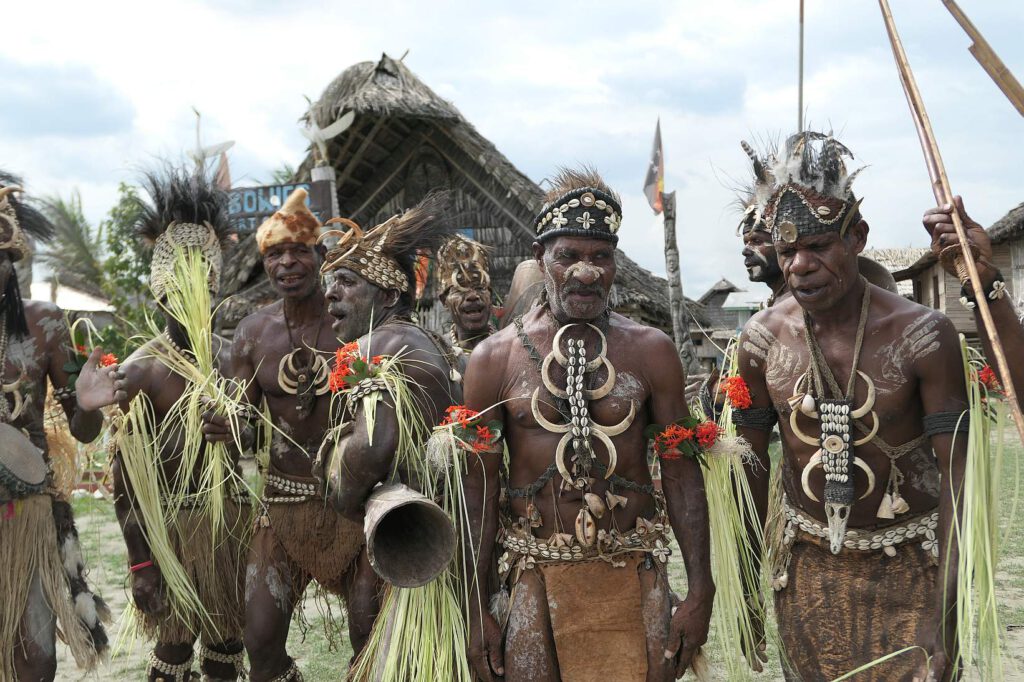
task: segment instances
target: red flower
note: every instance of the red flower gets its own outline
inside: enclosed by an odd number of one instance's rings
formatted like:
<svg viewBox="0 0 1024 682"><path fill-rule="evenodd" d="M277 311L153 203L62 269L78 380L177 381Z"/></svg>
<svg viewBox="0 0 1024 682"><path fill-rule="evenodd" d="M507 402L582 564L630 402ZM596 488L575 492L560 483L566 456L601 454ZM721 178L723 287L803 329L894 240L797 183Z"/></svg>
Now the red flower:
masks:
<svg viewBox="0 0 1024 682"><path fill-rule="evenodd" d="M452 405L445 410L446 415L440 425L445 426L456 424L463 428L469 428L471 421L477 417L479 413L470 409L463 405Z"/></svg>
<svg viewBox="0 0 1024 682"><path fill-rule="evenodd" d="M750 407L752 403L749 387L741 376L736 375L728 377L721 382L720 387L726 393L727 398L734 408L741 409L746 409Z"/></svg>
<svg viewBox="0 0 1024 682"><path fill-rule="evenodd" d="M329 389L333 392L343 391L346 386L344 379L354 373L351 366L354 361L359 358L359 348L357 342L351 342L344 345L336 350L334 367L328 378L328 383Z"/></svg>
<svg viewBox="0 0 1024 682"><path fill-rule="evenodd" d="M665 428L662 433L655 437L655 445L656 451L663 459L678 459L681 455L679 448L684 441L688 441L694 438L695 432L680 425L672 424Z"/></svg>
<svg viewBox="0 0 1024 682"><path fill-rule="evenodd" d="M720 428L714 421L708 421L701 424L696 427L696 438L701 447L705 449L710 448L717 440L720 434Z"/></svg>
<svg viewBox="0 0 1024 682"><path fill-rule="evenodd" d="M100 361L100 367L107 367L118 363L118 359L114 353L108 353L101 356Z"/></svg>
<svg viewBox="0 0 1024 682"><path fill-rule="evenodd" d="M381 364L383 362L384 356L382 355L376 355L372 357L371 362L370 364L377 365Z"/></svg>
<svg viewBox="0 0 1024 682"><path fill-rule="evenodd" d="M476 442L474 445L474 449L478 451L486 450L491 444L494 438L494 437L488 426L484 425L480 425L476 427Z"/></svg>
<svg viewBox="0 0 1024 682"><path fill-rule="evenodd" d="M89 351L87 349L84 345L75 345L75 349L78 354L87 356L88 354L89 356Z"/></svg>
<svg viewBox="0 0 1024 682"><path fill-rule="evenodd" d="M995 373L990 365L986 365L979 373L978 377L980 382L990 391L997 391L1001 390L1001 385Z"/></svg>

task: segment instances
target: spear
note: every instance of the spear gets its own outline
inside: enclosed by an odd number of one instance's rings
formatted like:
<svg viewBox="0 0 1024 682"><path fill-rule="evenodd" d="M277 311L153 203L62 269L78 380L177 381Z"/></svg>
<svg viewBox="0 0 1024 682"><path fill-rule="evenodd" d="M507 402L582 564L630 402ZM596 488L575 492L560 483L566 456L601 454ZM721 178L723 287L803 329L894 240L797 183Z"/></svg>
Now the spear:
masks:
<svg viewBox="0 0 1024 682"><path fill-rule="evenodd" d="M958 239L960 252L957 256L957 273L966 272L995 355L1005 393L1022 442L1024 442L1024 421L1004 350L982 287L976 264L962 220L953 201L953 195L937 143L926 110L897 31L887 0L879 0L881 10L903 88L909 104L927 165L934 196L938 203L954 206L951 215Z"/></svg>

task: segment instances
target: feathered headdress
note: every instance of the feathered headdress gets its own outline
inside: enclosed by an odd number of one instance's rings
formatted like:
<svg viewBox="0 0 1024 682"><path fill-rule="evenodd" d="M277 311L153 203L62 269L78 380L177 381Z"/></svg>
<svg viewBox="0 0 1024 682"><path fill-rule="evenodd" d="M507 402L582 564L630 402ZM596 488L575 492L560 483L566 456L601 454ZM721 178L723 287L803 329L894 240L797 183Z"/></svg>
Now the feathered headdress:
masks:
<svg viewBox="0 0 1024 682"><path fill-rule="evenodd" d="M28 254L29 244L25 234L42 242L47 242L54 236L54 226L42 213L26 202L17 198L16 193L22 192L22 180L18 177L0 170L0 251L8 251L13 261L22 259Z"/></svg>
<svg viewBox="0 0 1024 682"><path fill-rule="evenodd" d="M853 159L853 153L829 134L808 131L791 136L786 142L784 153L779 155L769 172L776 185L764 211L764 222L773 233L773 239L794 242L800 237L834 231L844 235L848 227L858 219L860 201L853 196L852 182L861 169L848 174L844 158Z"/></svg>
<svg viewBox="0 0 1024 682"><path fill-rule="evenodd" d="M338 243L328 251L321 269L322 274L344 267L350 269L382 289L396 289L405 295L413 287L412 274L413 261L419 253L435 252L450 233L450 226L445 217L449 202L449 192L442 191L429 194L416 206L364 232L352 221L337 219L327 222L346 224L349 230L327 230L321 234L320 241L340 236Z"/></svg>
<svg viewBox="0 0 1024 682"><path fill-rule="evenodd" d="M55 231L51 222L40 212L26 202L17 198L16 193L21 192L21 178L0 170L0 257L10 257L12 261L18 261L28 254L30 247L29 236L41 242L51 241ZM0 304L3 310L5 331L14 337L25 337L29 332L17 275L12 273L4 290L0 292Z"/></svg>
<svg viewBox="0 0 1024 682"><path fill-rule="evenodd" d="M584 167L580 169L561 168L552 182L553 188L547 195L545 204L535 220L537 240L542 242L562 236L585 237L602 239L618 244L617 232L622 220L621 200L617 194L611 190L598 173L592 168Z"/></svg>
<svg viewBox="0 0 1024 682"><path fill-rule="evenodd" d="M775 161L775 150L771 149L763 155L759 155L750 144L745 141L740 141L741 146L751 162L752 180L748 186L739 189L738 202L743 213L737 231L741 236L753 231L771 232L764 223L763 213L775 188L774 178L771 173L771 169Z"/></svg>
<svg viewBox="0 0 1024 682"><path fill-rule="evenodd" d="M853 180L863 168L848 174L843 158L853 159L853 153L841 142L829 134L808 131L793 135L785 141L785 152L777 158L770 171L775 187L764 213L765 224L772 230L772 240L795 243L799 238L837 230L843 236L850 225L860 218L860 201L853 196Z"/></svg>
<svg viewBox="0 0 1024 682"><path fill-rule="evenodd" d="M168 283L173 276L174 253L177 248L199 249L210 266L209 281L211 292L218 293L222 258L222 249L231 235L231 226L228 219L227 194L202 174L190 172L167 165L163 169L145 172L142 179L142 187L149 196L150 203L138 199L139 215L134 227L136 234L153 249L150 279L151 289L158 300L164 297Z"/></svg>
<svg viewBox="0 0 1024 682"><path fill-rule="evenodd" d="M438 292L443 294L454 288L461 288L490 287L488 248L478 242L457 234L444 243L437 252L437 270Z"/></svg>

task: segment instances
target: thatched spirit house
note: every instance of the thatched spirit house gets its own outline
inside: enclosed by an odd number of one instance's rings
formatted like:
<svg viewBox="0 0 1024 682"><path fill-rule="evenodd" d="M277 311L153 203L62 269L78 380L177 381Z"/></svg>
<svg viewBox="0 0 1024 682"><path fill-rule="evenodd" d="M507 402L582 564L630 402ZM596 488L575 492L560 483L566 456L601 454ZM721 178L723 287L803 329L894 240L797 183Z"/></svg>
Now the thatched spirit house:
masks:
<svg viewBox="0 0 1024 682"><path fill-rule="evenodd" d="M957 278L945 272L928 249L922 256L903 270L893 273L897 281L912 281L914 300L920 303L943 312L952 320L958 332L964 333L968 338L978 338L973 312L965 308L959 301L961 285ZM1024 202L1013 209L987 229L993 245L993 262L1005 277L1010 296L1016 301L1024 300Z"/></svg>
<svg viewBox="0 0 1024 682"><path fill-rule="evenodd" d="M327 157L335 172L339 214L369 227L414 204L433 188L454 189L454 217L464 234L491 247L492 279L496 293L506 295L516 264L531 256L534 217L544 201L541 188L516 168L448 102L440 98L400 61L385 55L377 62L363 62L349 67L331 83L306 115L308 120L323 128L349 110L355 114L353 125L328 143ZM224 305L221 326L230 332L241 318L274 299L264 273L252 235L243 237L234 253L226 259L222 290L233 298ZM644 270L620 251L618 275L611 299L616 310L634 319L670 331L671 327L666 281ZM432 288L420 304L421 321L435 329L447 327L447 313L432 303ZM299 167L297 181L307 181L316 162L313 150Z"/></svg>

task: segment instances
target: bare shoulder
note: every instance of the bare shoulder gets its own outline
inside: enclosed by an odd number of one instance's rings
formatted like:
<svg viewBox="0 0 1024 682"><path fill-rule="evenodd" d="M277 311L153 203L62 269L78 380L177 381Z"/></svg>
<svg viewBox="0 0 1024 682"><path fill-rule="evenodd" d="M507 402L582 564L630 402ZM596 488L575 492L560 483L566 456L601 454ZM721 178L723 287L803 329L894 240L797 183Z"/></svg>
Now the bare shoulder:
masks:
<svg viewBox="0 0 1024 682"><path fill-rule="evenodd" d="M55 304L47 301L31 300L25 300L23 303L27 322L30 329L39 329L47 344L62 340L67 332L67 322L63 310Z"/></svg>
<svg viewBox="0 0 1024 682"><path fill-rule="evenodd" d="M478 356L487 359L495 359L507 356L513 345L518 343L517 331L514 325L510 325L485 338L473 351L471 359Z"/></svg>
<svg viewBox="0 0 1024 682"><path fill-rule="evenodd" d="M251 335L255 331L261 328L268 323L280 317L283 304L281 300L273 302L258 309L241 320L236 327L235 334Z"/></svg>

